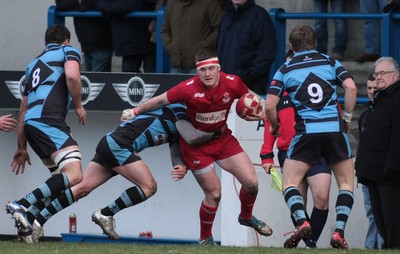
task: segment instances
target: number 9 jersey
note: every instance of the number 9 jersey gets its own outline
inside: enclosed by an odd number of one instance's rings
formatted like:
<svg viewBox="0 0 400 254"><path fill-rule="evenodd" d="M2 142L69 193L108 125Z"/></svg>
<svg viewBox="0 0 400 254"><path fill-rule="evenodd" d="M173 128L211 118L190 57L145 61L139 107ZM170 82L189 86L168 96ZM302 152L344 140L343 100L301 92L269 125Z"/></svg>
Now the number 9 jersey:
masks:
<svg viewBox="0 0 400 254"><path fill-rule="evenodd" d="M306 133L311 133L334 132L344 131L344 124L341 118L341 112L337 92L337 87L342 85L343 81L352 77L338 61L324 54L319 53L313 50L296 53L292 59L285 62L275 74L271 83L268 93L282 97L285 90L287 91L294 105L296 121L295 129L297 134Z"/></svg>

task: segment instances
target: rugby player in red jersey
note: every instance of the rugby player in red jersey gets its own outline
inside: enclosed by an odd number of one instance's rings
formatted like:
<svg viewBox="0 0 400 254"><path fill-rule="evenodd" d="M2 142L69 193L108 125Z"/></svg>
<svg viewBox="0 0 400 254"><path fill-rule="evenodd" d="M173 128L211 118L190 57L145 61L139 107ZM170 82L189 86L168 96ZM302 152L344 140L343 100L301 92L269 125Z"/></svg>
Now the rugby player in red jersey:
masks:
<svg viewBox="0 0 400 254"><path fill-rule="evenodd" d="M212 227L221 196L221 184L214 167L214 163L218 164L221 168L230 173L243 185L240 190L239 197L241 204L241 209L238 219L240 224L254 228L261 235L268 236L272 234L272 230L267 224L253 216L253 208L258 192L258 179L251 160L227 126L227 119L232 103L244 94L251 92L238 76L221 73L219 62L214 50L204 49L198 52L195 58L197 71L197 75L178 84L166 92L148 100L136 108L132 109L126 109L123 113L121 120L125 120L147 111L173 103L182 103L186 105L189 118L196 129L209 132L221 131L220 137L202 145L193 146L180 139L181 153L188 170L192 172L203 191L205 195L200 207L200 244L209 245L215 244L212 234ZM246 120L259 120L264 119L264 111L247 118Z"/></svg>

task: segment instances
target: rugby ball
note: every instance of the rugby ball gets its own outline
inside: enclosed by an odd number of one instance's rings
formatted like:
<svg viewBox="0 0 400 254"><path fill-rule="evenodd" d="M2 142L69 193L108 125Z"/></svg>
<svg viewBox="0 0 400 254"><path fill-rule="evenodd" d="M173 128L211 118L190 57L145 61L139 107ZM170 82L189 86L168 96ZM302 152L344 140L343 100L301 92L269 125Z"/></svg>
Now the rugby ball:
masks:
<svg viewBox="0 0 400 254"><path fill-rule="evenodd" d="M261 100L259 96L255 95L256 94L247 93L242 96L238 101L236 105L236 112L238 116L244 119L247 117L245 116L251 116L258 113L262 110Z"/></svg>

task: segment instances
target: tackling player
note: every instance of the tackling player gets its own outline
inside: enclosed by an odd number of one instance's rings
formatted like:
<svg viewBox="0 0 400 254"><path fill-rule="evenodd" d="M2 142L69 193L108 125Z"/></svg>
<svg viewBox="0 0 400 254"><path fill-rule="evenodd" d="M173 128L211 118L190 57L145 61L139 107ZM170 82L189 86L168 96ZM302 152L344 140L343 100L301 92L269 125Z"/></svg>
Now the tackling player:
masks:
<svg viewBox="0 0 400 254"><path fill-rule="evenodd" d="M178 139L180 135L188 142L194 145L204 143L217 137L218 133L201 131L194 129L193 125L188 121L187 114L184 106L180 104L171 104L171 105L143 114L131 120L122 123L113 131L105 135L98 143L95 156L85 169L82 182L68 190L37 215L33 227L32 237L34 242L38 240L40 229L51 216L65 208L74 202L86 196L92 191L113 177L119 174L136 185L126 190L114 201L107 206L94 212L91 219L101 227L103 231L110 239L116 240L120 238L115 230L114 215L124 209L143 202L155 194L157 190L157 184L148 167L138 155L143 149L169 143L174 170L172 172L173 179L180 180L187 173L181 158ZM52 206L58 208L52 210ZM61 206L56 204L67 204Z"/></svg>

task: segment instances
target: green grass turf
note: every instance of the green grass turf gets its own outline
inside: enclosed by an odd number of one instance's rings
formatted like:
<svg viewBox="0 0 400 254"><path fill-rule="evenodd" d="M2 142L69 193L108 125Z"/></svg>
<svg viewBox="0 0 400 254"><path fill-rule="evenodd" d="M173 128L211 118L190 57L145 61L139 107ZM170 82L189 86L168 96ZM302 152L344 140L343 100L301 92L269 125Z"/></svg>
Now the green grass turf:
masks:
<svg viewBox="0 0 400 254"><path fill-rule="evenodd" d="M248 254L287 254L312 253L333 254L342 253L351 254L374 253L387 254L400 253L400 251L389 250L381 251L376 250L376 251L356 249L345 250L327 249L307 249L303 248L293 249L274 248L264 247L239 247L217 246L183 245L152 245L130 244L108 244L86 243L45 242L29 245L23 243L19 243L15 241L0 241L0 253L9 254L19 253L36 254L77 254L81 253L88 254L115 254L124 253L147 254L157 254L161 253L170 254L231 254L239 253Z"/></svg>

